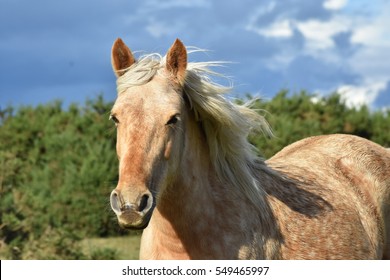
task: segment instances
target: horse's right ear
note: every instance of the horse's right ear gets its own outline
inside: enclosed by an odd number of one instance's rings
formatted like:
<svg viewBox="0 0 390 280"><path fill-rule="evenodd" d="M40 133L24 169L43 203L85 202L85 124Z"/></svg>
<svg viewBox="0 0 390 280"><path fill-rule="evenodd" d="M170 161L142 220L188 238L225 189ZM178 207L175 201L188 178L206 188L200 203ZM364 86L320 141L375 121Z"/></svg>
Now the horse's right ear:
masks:
<svg viewBox="0 0 390 280"><path fill-rule="evenodd" d="M114 43L112 47L111 60L112 65L114 72L117 77L121 76L126 72L122 71L124 70L131 66L135 61L134 57L131 51L122 40L123 39L118 38Z"/></svg>

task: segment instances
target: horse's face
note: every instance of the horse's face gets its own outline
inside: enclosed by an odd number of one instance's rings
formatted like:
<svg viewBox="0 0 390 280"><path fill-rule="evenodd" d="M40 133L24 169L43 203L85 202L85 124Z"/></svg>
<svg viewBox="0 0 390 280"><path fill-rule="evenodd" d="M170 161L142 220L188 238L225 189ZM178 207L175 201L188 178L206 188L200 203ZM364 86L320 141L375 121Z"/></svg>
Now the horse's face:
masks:
<svg viewBox="0 0 390 280"><path fill-rule="evenodd" d="M162 69L162 74L158 74L150 81L144 85L130 87L119 95L112 109L111 116L117 127L117 153L119 161L119 181L117 187L112 191L110 199L112 209L116 213L120 225L125 228L140 229L147 227L156 203L157 194L163 192L170 179L176 173L183 143L183 123L185 117L182 112L183 104L179 79L179 73L185 65L181 65L175 60L171 66L176 68L169 68L169 52L167 58L167 69ZM123 51L129 51L126 57L132 59L131 51L121 41L117 41L113 48L113 66L115 71L121 70L122 62L114 59L123 59ZM169 51L176 51L175 55L182 53L184 47L180 42L176 42ZM114 57L117 53L120 57Z"/></svg>

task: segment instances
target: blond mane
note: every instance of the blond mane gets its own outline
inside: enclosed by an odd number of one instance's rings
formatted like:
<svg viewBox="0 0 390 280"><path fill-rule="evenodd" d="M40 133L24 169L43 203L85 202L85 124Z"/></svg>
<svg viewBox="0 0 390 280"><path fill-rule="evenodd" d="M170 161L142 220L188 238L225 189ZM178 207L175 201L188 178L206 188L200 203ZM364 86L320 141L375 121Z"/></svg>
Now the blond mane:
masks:
<svg viewBox="0 0 390 280"><path fill-rule="evenodd" d="M268 135L272 134L269 126L264 117L250 107L251 102L239 106L224 96L231 91L231 87L223 86L213 81L212 77L225 77L211 70L211 67L219 66L221 62L211 62L188 62L183 92L195 117L206 137L210 155L210 159L218 175L222 181L230 183L242 193L257 207L262 207L265 195L264 191L254 173L259 170L270 171L262 159L257 156L257 151L248 141L247 137L252 131L262 132ZM156 54L151 54L140 57L138 61L128 68L123 70L124 74L117 79L117 90L120 94L130 87L144 84L148 82L156 75L161 73L165 66L166 57ZM191 53L199 50L195 49L188 52Z"/></svg>

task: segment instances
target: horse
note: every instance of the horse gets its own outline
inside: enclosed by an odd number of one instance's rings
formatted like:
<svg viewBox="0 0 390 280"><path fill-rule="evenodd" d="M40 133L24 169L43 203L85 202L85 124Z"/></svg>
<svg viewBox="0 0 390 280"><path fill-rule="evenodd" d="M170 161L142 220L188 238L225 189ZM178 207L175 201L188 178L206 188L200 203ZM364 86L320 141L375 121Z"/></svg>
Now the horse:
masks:
<svg viewBox="0 0 390 280"><path fill-rule="evenodd" d="M264 160L246 138L252 132L272 133L264 117L246 104L237 104L225 96L232 88L218 84L214 78L220 74L211 69L219 62L187 62L187 55L196 50L188 48L177 38L164 56L157 54L142 55L136 60L132 52L119 37L113 44L111 56L113 70L116 75L118 96L109 115L116 125L117 135L116 151L119 163L118 183L110 196L110 203L121 227L128 229L143 229L140 247L140 259L390 259L390 152L380 145L356 136L339 134L310 137L289 145L268 160Z"/></svg>

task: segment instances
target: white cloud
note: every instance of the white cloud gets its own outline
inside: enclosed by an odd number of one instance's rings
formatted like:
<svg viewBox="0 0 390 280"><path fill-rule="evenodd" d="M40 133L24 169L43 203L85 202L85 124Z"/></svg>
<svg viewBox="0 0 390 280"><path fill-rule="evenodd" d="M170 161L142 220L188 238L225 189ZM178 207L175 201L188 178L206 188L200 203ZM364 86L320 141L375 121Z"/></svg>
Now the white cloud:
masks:
<svg viewBox="0 0 390 280"><path fill-rule="evenodd" d="M367 104L371 104L379 94L385 88L387 83L390 82L390 64L388 59L390 51L390 31L387 26L390 26L390 2L386 2L382 7L381 12L373 17L360 18L354 23L350 42L358 46L356 52L347 59L348 67L361 77L365 81L364 85L356 87L357 96L360 96L361 102L365 99ZM352 93L346 95L353 97Z"/></svg>
<svg viewBox="0 0 390 280"><path fill-rule="evenodd" d="M388 27L390 26L390 2L387 2L387 5L384 5L380 14L373 18L369 17L361 20L357 22L352 34L351 39L352 43L360 44L364 46L375 47L390 47L390 31Z"/></svg>
<svg viewBox="0 0 390 280"><path fill-rule="evenodd" d="M338 88L337 90L348 107L361 107L362 105L366 105L371 106L375 100L378 96L380 92L386 88L386 83L380 82L375 82L371 83L367 82L361 85L344 85Z"/></svg>
<svg viewBox="0 0 390 280"><path fill-rule="evenodd" d="M253 31L260 35L265 36L263 37L280 38L289 38L293 36L293 31L291 22L287 19L285 19L280 21L272 23L270 26L263 28L257 28L253 26L251 29Z"/></svg>
<svg viewBox="0 0 390 280"><path fill-rule="evenodd" d="M305 46L304 49L295 50L297 54L304 53L314 57L323 59L328 61L338 59L331 54L335 45L334 37L341 33L350 31L352 22L349 18L341 15L334 15L326 21L314 19L302 20L299 21L291 15L285 14L276 16L276 20L267 26L259 26L256 21L261 17L273 11L276 5L274 2L270 2L267 6L263 6L254 13L250 19L246 29L255 33L263 37L275 39L288 39L293 38L296 31L302 34L305 40L304 42ZM329 52L326 54L323 52Z"/></svg>
<svg viewBox="0 0 390 280"><path fill-rule="evenodd" d="M326 60L333 55L333 62L350 70L352 74L360 77L361 82L354 84L345 84L338 87L337 90L342 96L348 106L353 107L364 105L372 106L379 95L386 87L387 83L390 82L390 66L388 60L390 49L390 31L387 26L390 26L390 2L382 2L381 8L381 12L372 14L370 13L343 13L332 16L329 21L323 21L313 20L306 22L297 23L297 27L306 39L305 44L305 52L321 60ZM334 36L343 32L351 32L350 42L356 49L348 55L341 57L334 50L335 46ZM343 1L326 1L328 10L332 5L333 10L341 9L346 3L340 3ZM348 9L348 5L344 8Z"/></svg>
<svg viewBox="0 0 390 280"><path fill-rule="evenodd" d="M343 32L347 32L350 28L350 24L349 20L343 17L333 17L328 21L310 20L303 22L299 22L296 24L297 28L302 34L306 40L305 44L308 51L322 50L331 48L335 47L334 36Z"/></svg>
<svg viewBox="0 0 390 280"><path fill-rule="evenodd" d="M247 25L245 30L251 31L257 34L265 37L282 38L288 38L293 35L293 31L291 27L290 21L286 19L281 20L277 20L265 27L259 27L257 23L260 18L274 11L276 5L276 1L271 1L266 6L262 5L256 9L250 17Z"/></svg>
<svg viewBox="0 0 390 280"><path fill-rule="evenodd" d="M340 76L324 72L324 80L331 76L333 80L324 81L333 88L339 91L349 106L359 106L363 104L372 105L390 81L390 64L388 59L390 50L390 1L386 0L375 1L369 5L365 0L322 0L318 4L328 16L321 18L316 18L309 15L297 18L295 10L279 10L282 6L277 6L275 1L268 2L268 5L263 5L255 11L249 19L247 29L265 38L273 39L276 47L273 55L269 56L265 64L268 69L281 72L288 68L295 57L312 56L317 62L331 66L324 71L339 70ZM265 17L269 17L273 15L268 23L259 24ZM302 34L304 47L300 48L300 38L296 34ZM286 41L293 43L286 45Z"/></svg>
<svg viewBox="0 0 390 280"><path fill-rule="evenodd" d="M327 0L323 2L323 7L328 10L339 10L346 6L348 0Z"/></svg>

